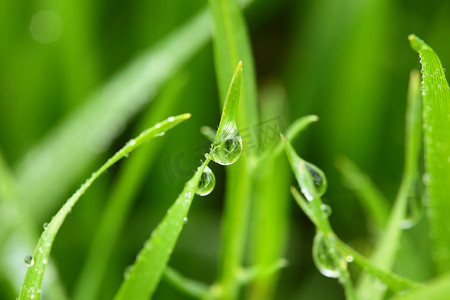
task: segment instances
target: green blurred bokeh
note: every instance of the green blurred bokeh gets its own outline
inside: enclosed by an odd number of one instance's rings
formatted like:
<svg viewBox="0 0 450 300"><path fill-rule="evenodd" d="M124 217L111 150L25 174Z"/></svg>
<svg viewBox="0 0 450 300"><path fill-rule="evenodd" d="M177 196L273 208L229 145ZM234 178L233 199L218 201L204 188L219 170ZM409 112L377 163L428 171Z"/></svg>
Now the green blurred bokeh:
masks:
<svg viewBox="0 0 450 300"><path fill-rule="evenodd" d="M342 239L366 249L371 247L365 216L354 194L346 188L334 164L339 155L347 156L369 175L392 202L399 184L402 168L406 93L410 69L419 67L417 56L409 47L407 36L412 32L424 38L438 53L445 67L450 63L450 42L448 34L450 9L449 1L417 1L357 0L281 1L255 0L245 13L252 42L260 90L275 85L285 96L278 103L285 128L298 117L315 113L321 118L296 140L295 147L302 156L323 169L330 185L324 199L332 208L331 224ZM86 98L140 53L160 40L206 5L206 1L104 1L88 2L76 0L24 2L7 0L0 3L0 150L13 171L30 149L83 104ZM177 105L167 116L187 112L193 117L156 142L163 144L155 163L147 170L145 179L109 265L99 299L111 299L123 277L123 270L134 261L135 255L181 189L198 163L207 140L199 133L202 125L217 127L220 115L211 44L207 43L174 77L187 78ZM225 181L223 168L212 166L218 182L211 196L195 200L188 222L169 264L188 276L210 283L216 278L223 194ZM52 254L66 288L71 295L98 221L118 169L124 161L101 178L84 197L67 220L57 238ZM311 259L311 244L315 229L292 201L291 224L286 256L290 264L282 273L275 299L343 299L343 293L336 280L325 278L315 269ZM43 218L36 220L36 230L55 213L64 200L95 169L130 137L141 116L159 101L158 97L138 112L106 152L100 154L91 166ZM155 299L180 299L184 297L163 281L156 294ZM3 279L0 283L0 299L13 298L19 287ZM180 153L184 155L181 163L187 174L168 169L164 161L173 161ZM421 234L420 229L410 234Z"/></svg>

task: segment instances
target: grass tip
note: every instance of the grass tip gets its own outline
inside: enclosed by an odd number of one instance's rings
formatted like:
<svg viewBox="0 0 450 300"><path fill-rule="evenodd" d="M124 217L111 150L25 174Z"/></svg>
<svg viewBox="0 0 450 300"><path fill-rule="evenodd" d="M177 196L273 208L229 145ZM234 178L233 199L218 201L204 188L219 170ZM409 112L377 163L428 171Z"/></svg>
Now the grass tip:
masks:
<svg viewBox="0 0 450 300"><path fill-rule="evenodd" d="M241 59L238 63L237 69L240 69L242 72L243 68L242 65L242 61Z"/></svg>

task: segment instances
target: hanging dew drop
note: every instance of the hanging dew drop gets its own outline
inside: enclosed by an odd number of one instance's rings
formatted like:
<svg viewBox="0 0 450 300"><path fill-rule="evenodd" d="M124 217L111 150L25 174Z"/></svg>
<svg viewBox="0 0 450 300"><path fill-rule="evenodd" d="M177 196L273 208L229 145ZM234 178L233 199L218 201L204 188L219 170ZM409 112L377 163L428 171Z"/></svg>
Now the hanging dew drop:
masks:
<svg viewBox="0 0 450 300"><path fill-rule="evenodd" d="M407 205L404 217L400 224L400 228L403 229L409 229L416 225L420 219L422 215L423 211L423 206L419 199L415 196L411 195L407 197Z"/></svg>
<svg viewBox="0 0 450 300"><path fill-rule="evenodd" d="M237 132L235 129L236 134L234 134L221 141L214 143L210 154L211 159L217 163L223 165L228 165L232 164L238 160L241 155L243 146L242 145L242 140L241 136Z"/></svg>
<svg viewBox="0 0 450 300"><path fill-rule="evenodd" d="M43 229L46 230L47 229L49 224L46 222L43 224Z"/></svg>
<svg viewBox="0 0 450 300"><path fill-rule="evenodd" d="M313 247L312 252L313 256L313 260L317 268L324 276L333 278L337 278L339 275L338 266L335 262L331 254L336 250L327 246L325 242L323 233L318 232L315 237L313 243ZM339 255L338 253L335 254Z"/></svg>
<svg viewBox="0 0 450 300"><path fill-rule="evenodd" d="M25 255L24 261L27 266L28 267L33 266L35 261L34 260L33 256L29 255L27 255L26 257Z"/></svg>
<svg viewBox="0 0 450 300"><path fill-rule="evenodd" d="M133 268L133 265L131 265L127 266L124 270L123 275L124 275L124 279L127 279L129 276Z"/></svg>
<svg viewBox="0 0 450 300"><path fill-rule="evenodd" d="M202 174L197 188L196 193L197 194L201 196L205 196L209 194L213 191L215 184L215 178L214 174L211 169L207 166L206 166Z"/></svg>
<svg viewBox="0 0 450 300"><path fill-rule="evenodd" d="M321 206L320 207L322 211L327 218L331 215L332 211L331 207L329 205L325 204L321 204Z"/></svg>
<svg viewBox="0 0 450 300"><path fill-rule="evenodd" d="M321 170L316 166L308 162L304 162L307 169L311 175L315 186L319 197L323 196L327 188L327 180L325 175L323 171Z"/></svg>

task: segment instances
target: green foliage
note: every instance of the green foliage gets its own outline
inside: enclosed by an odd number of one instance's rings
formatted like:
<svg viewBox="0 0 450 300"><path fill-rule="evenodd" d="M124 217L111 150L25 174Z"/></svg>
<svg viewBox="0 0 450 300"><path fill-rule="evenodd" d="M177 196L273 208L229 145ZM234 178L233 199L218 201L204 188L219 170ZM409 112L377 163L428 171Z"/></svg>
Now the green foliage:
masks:
<svg viewBox="0 0 450 300"><path fill-rule="evenodd" d="M41 295L41 286L44 273L50 254L51 249L56 236L65 219L79 199L101 174L105 172L110 167L122 158L126 156L132 151L139 146L151 139L162 135L168 130L190 117L190 113L174 117L171 117L164 121L144 131L137 137L131 140L94 173L91 176L67 201L49 223L44 226L44 230L32 255L27 258L26 264L29 266L20 292L19 299L40 299Z"/></svg>
<svg viewBox="0 0 450 300"><path fill-rule="evenodd" d="M430 209L430 221L436 266L440 272L445 272L450 270L450 221L447 214L449 210L450 189L447 187L450 180L450 135L450 92L443 68L439 59L434 50L416 36L410 34L409 39L411 43L411 47L419 53L422 65L422 72L423 114L424 142L425 148L426 180L427 196Z"/></svg>

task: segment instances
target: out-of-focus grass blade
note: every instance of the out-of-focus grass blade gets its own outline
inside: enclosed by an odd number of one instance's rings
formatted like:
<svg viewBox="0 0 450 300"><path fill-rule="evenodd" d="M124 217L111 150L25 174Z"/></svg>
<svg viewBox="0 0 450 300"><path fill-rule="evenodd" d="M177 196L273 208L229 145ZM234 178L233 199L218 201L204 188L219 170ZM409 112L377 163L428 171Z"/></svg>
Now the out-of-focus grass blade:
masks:
<svg viewBox="0 0 450 300"><path fill-rule="evenodd" d="M186 183L183 190L175 202L168 211L166 215L152 234L149 240L138 255L137 259L132 268L121 285L114 299L117 300L126 300L130 299L137 300L147 300L152 296L162 276L183 226L193 199L195 192L204 169L210 161L209 157L197 170L193 177Z"/></svg>
<svg viewBox="0 0 450 300"><path fill-rule="evenodd" d="M204 283L187 278L175 270L169 267L167 267L164 272L164 280L170 283L175 287L181 292L191 297L199 299L204 299L208 297L210 291L208 286Z"/></svg>
<svg viewBox="0 0 450 300"><path fill-rule="evenodd" d="M78 300L88 300L95 299L100 287L103 277L120 230L122 228L139 187L145 179L144 173L152 164L159 148L162 143L153 143L143 148L128 159L119 172L117 181L113 186L107 203L93 239L88 255L78 279L75 289L73 299ZM138 126L137 132L138 132L168 115L181 98L179 94L186 83L186 77L180 77L176 76L162 91L148 111Z"/></svg>
<svg viewBox="0 0 450 300"><path fill-rule="evenodd" d="M345 157L340 157L336 162L336 164L341 173L344 178L346 184L355 191L363 206L369 219L370 219L379 231L385 226L389 216L389 206L388 202L382 193L378 189L366 174L363 173L355 164Z"/></svg>
<svg viewBox="0 0 450 300"><path fill-rule="evenodd" d="M191 114L185 114L174 117L171 117L166 120L143 132L137 137L131 140L102 166L95 172L91 176L67 201L49 223L46 227L40 238L32 256L29 260L29 267L26 274L18 300L29 299L34 299L39 300L41 295L41 285L45 269L55 237L68 214L79 199L98 177L111 166L143 143L150 139L162 134L173 127L189 118Z"/></svg>
<svg viewBox="0 0 450 300"><path fill-rule="evenodd" d="M437 269L441 272L450 271L450 220L448 216L450 209L450 189L449 189L450 177L450 92L443 68L438 57L431 47L414 35L410 35L409 38L412 48L419 53L422 65L423 120L426 169L425 182L430 212L429 216L430 222L432 239L434 244L434 257Z"/></svg>
<svg viewBox="0 0 450 300"><path fill-rule="evenodd" d="M85 105L78 110L46 137L40 144L30 151L26 158L16 167L20 190L29 191L26 195L26 202L35 215L42 216L67 189L80 175L100 152L104 151L109 144L120 132L129 118L154 97L161 85L206 42L210 34L208 15L207 11L203 11L159 43L148 50L129 64L126 68L114 77L88 99ZM77 151L72 151L75 146Z"/></svg>
<svg viewBox="0 0 450 300"><path fill-rule="evenodd" d="M389 270L392 268L400 241L402 232L401 225L405 217L408 198L410 192L417 180L419 159L421 140L421 111L419 81L419 77L416 71L411 73L408 97L405 145L405 160L402 180L394 206L385 229L372 255L371 260L372 263L382 269ZM384 298L385 290L377 287L375 279L368 274L363 274L360 279L357 292L360 299L367 299L374 300Z"/></svg>
<svg viewBox="0 0 450 300"><path fill-rule="evenodd" d="M450 298L450 276L447 272L446 274L439 278L433 280L425 287L414 290L406 293L402 293L389 299L391 300L422 300L426 299L435 300L446 300Z"/></svg>

